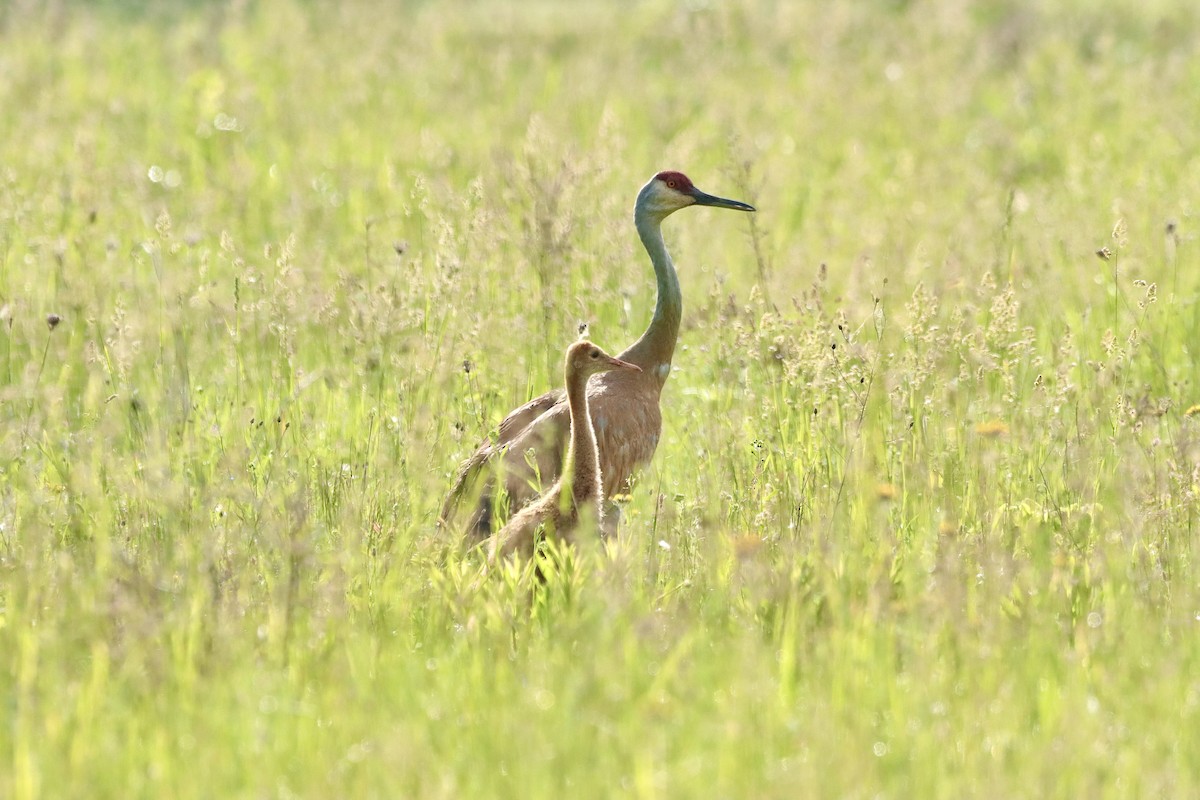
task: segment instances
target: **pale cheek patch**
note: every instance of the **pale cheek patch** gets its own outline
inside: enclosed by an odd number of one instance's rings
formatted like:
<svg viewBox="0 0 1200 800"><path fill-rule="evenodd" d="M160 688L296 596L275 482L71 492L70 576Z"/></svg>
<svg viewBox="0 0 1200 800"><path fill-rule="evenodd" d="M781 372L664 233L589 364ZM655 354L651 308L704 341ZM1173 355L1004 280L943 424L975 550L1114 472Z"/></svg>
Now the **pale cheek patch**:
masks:
<svg viewBox="0 0 1200 800"><path fill-rule="evenodd" d="M665 380L669 374L671 369L671 363L663 363L656 368L656 372L659 378Z"/></svg>

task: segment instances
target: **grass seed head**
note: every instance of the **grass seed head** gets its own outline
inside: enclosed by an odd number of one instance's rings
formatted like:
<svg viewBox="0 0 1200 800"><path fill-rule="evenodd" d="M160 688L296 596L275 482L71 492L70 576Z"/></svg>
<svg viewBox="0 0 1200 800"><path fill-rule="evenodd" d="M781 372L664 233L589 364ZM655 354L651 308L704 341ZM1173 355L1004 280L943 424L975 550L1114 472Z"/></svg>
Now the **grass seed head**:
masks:
<svg viewBox="0 0 1200 800"><path fill-rule="evenodd" d="M747 560L756 556L762 549L765 543L761 537L753 534L743 534L733 539L733 547L736 557L740 560Z"/></svg>
<svg viewBox="0 0 1200 800"><path fill-rule="evenodd" d="M998 438L1007 434L1010 431L1008 425L1001 421L997 420L988 420L978 424L975 429L977 434L986 438Z"/></svg>

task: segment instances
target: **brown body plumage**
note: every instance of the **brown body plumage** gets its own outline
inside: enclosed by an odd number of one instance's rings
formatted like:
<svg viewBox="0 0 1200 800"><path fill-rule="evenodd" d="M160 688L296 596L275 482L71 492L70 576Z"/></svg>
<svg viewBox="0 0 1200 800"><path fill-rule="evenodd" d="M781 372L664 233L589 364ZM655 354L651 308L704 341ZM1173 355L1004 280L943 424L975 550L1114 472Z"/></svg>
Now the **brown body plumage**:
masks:
<svg viewBox="0 0 1200 800"><path fill-rule="evenodd" d="M707 195L695 188L687 177L674 171L657 174L640 192L635 206L635 226L654 266L659 294L652 322L640 339L618 356L640 368L641 372L616 371L598 375L586 388L598 448L605 498L627 491L636 469L651 460L661 436L660 395L669 375L682 313L682 299L677 275L663 241L660 226L667 215L692 204L754 211L750 205ZM500 425L496 442L487 441L462 465L442 510L441 521L448 525L457 504L497 460L512 508L520 509L536 495L539 487L561 475L570 425L570 412L564 391L554 389L511 412ZM466 527L473 534L485 537L492 529L494 487L489 475Z"/></svg>
<svg viewBox="0 0 1200 800"><path fill-rule="evenodd" d="M585 519L590 518L597 525L602 522L604 497L601 466L589 406L587 383L591 375L613 371L635 375L640 373L638 366L610 357L591 342L581 341L568 348L564 368L566 403L569 413L570 434L565 467L557 481L535 501L523 507L493 538L488 553L494 557L516 552L526 555L532 554L538 529L543 528L548 536L567 537Z"/></svg>

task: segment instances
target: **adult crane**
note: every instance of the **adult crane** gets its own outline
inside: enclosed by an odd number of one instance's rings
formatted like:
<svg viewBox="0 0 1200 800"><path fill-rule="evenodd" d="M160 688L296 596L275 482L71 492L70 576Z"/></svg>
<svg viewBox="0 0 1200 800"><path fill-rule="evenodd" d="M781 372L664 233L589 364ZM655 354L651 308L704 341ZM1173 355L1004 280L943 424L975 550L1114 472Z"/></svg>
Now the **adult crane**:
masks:
<svg viewBox="0 0 1200 800"><path fill-rule="evenodd" d="M641 371L616 370L597 375L588 383L588 398L599 452L605 499L627 490L635 470L652 459L661 435L660 395L670 372L681 320L682 296L677 273L662 237L661 224L668 215L688 206L705 206L754 212L752 205L703 193L682 172L664 171L655 175L639 192L634 209L634 225L652 263L657 283L657 302L651 322L640 338L616 357L637 366ZM563 388L541 395L511 412L500 424L496 441L486 441L462 464L442 510L441 523L448 525L459 502L482 476L486 481L466 529L477 536L486 536L493 531L493 469L497 464L514 512L536 497L539 486L550 486L561 473L570 426L570 413ZM616 514L608 516L609 525L615 524Z"/></svg>

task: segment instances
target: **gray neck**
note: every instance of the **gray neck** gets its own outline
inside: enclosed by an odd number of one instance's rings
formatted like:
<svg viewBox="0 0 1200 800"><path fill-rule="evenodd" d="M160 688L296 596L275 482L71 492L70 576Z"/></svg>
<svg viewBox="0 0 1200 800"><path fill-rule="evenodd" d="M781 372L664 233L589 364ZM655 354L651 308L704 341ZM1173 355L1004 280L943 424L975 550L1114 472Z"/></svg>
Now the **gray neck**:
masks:
<svg viewBox="0 0 1200 800"><path fill-rule="evenodd" d="M637 365L657 380L660 386L665 383L678 335L682 312L682 295L676 271L665 246L660 227L663 215L650 211L647 207L645 190L642 191L635 206L635 226L654 267L657 284L657 301L653 317L647 329L639 339L618 356Z"/></svg>

